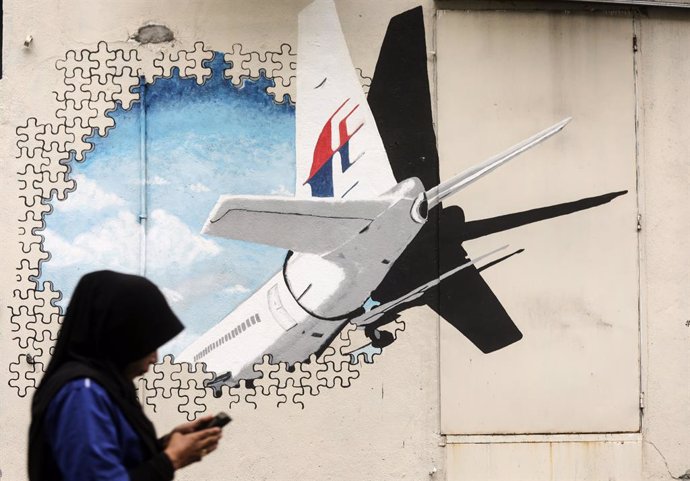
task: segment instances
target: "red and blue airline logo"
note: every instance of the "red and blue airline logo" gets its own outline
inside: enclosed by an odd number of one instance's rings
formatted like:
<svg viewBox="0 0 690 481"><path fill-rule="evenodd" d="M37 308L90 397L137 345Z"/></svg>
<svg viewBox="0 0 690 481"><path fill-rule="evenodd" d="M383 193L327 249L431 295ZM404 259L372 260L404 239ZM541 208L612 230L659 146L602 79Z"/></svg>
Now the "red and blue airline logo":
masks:
<svg viewBox="0 0 690 481"><path fill-rule="evenodd" d="M338 137L337 148L333 149L332 135L333 129L333 120L336 116L351 99L347 99L336 110L325 123L315 145L311 170L308 178L304 183L310 185L313 197L334 197L333 172L333 159L336 153L340 154L340 163L341 171L345 172L351 165L349 153L349 142L364 124L359 124L352 132L348 134L347 120L360 105L355 105L348 113L341 118L338 124Z"/></svg>

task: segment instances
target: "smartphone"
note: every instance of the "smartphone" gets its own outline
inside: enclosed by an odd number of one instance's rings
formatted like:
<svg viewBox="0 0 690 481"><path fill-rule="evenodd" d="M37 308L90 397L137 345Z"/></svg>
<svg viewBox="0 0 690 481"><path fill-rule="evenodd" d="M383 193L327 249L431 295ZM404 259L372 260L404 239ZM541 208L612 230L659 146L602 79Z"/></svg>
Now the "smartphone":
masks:
<svg viewBox="0 0 690 481"><path fill-rule="evenodd" d="M224 412L220 412L209 421L201 424L197 427L196 431L217 427L221 428L228 424L232 419L228 414Z"/></svg>

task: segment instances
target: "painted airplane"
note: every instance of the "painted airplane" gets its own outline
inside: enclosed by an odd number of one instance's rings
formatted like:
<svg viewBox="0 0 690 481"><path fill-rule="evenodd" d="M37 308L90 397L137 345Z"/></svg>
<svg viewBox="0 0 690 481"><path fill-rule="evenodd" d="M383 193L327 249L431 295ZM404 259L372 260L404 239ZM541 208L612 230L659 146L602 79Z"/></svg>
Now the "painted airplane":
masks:
<svg viewBox="0 0 690 481"><path fill-rule="evenodd" d="M203 363L220 375L213 382L232 385L243 379L257 378L252 366L269 353L273 361L294 364L322 352L348 322L363 328L374 344L384 333L376 328L383 318L413 303L442 282L497 252L502 248L464 262L395 298L378 305L371 302L370 296L381 284L393 265L428 221L430 211L451 195L560 131L571 119L566 119L538 133L503 152L429 189L416 176L396 181L376 123L353 67L332 0L317 0L299 14L296 126L296 188L294 197L224 195L219 198L204 227L205 234L277 246L288 250L282 270L216 325L201 336L182 352L177 361Z"/></svg>

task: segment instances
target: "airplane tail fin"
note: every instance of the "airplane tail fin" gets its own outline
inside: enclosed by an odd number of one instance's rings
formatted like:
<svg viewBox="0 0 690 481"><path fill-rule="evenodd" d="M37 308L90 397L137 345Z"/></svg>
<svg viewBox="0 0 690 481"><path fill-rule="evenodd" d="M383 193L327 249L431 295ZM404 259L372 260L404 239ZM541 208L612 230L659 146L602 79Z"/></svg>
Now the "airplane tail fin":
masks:
<svg viewBox="0 0 690 481"><path fill-rule="evenodd" d="M571 116L515 145L507 150L479 164L464 171L450 179L427 191L428 206L430 210L445 198L459 191L473 182L504 164L515 157L552 136L564 128L571 119Z"/></svg>
<svg viewBox="0 0 690 481"><path fill-rule="evenodd" d="M389 202L382 200L350 200L346 202L332 199L298 199L291 197L267 196L220 196L202 231L206 234L275 246L298 252L320 254L331 251L364 229L389 206Z"/></svg>

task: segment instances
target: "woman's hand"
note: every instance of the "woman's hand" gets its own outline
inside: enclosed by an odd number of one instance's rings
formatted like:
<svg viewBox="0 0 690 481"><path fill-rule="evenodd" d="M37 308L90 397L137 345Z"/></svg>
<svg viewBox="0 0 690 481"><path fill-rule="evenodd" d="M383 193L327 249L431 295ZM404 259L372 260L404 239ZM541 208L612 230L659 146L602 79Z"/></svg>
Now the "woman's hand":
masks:
<svg viewBox="0 0 690 481"><path fill-rule="evenodd" d="M176 427L172 430L170 434L177 432L183 434L188 434L196 431L199 426L205 423L209 422L213 419L213 415L207 415L190 422L182 424Z"/></svg>
<svg viewBox="0 0 690 481"><path fill-rule="evenodd" d="M171 435L174 433L188 434L197 431L200 426L207 422L209 422L213 419L213 415L207 415L190 422L179 425L172 430L172 431L161 438L160 441L164 449L168 446L170 439Z"/></svg>
<svg viewBox="0 0 690 481"><path fill-rule="evenodd" d="M164 451L169 458L175 470L182 468L192 463L200 461L205 455L215 450L222 436L221 429L216 427L199 431L187 433L183 433L174 430L170 435L166 449Z"/></svg>

